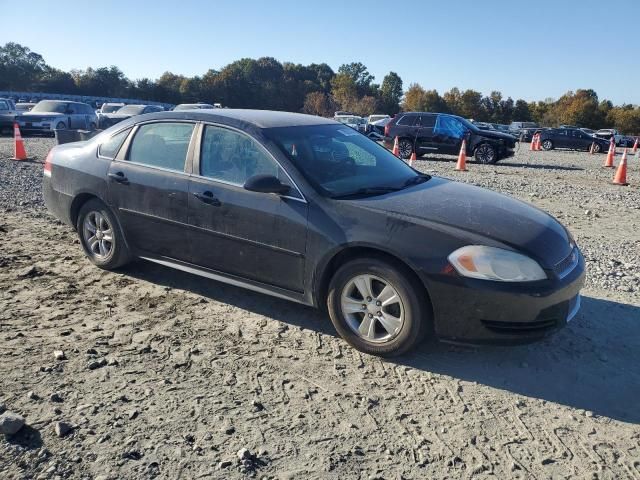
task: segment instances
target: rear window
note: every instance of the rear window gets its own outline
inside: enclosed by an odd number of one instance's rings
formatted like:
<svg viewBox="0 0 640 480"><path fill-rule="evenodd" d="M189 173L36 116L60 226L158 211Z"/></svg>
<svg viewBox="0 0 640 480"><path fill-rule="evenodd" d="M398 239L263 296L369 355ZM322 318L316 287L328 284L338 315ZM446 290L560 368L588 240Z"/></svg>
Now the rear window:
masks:
<svg viewBox="0 0 640 480"><path fill-rule="evenodd" d="M408 126L412 126L415 124L416 120L418 117L414 115L404 115L403 117L398 120L397 125Z"/></svg>
<svg viewBox="0 0 640 480"><path fill-rule="evenodd" d="M102 157L113 159L117 154L119 150L131 129L129 128L112 136L111 138L102 143L99 147L99 155Z"/></svg>
<svg viewBox="0 0 640 480"><path fill-rule="evenodd" d="M423 127L430 128L435 126L436 119L436 115L423 115L421 116L420 125Z"/></svg>

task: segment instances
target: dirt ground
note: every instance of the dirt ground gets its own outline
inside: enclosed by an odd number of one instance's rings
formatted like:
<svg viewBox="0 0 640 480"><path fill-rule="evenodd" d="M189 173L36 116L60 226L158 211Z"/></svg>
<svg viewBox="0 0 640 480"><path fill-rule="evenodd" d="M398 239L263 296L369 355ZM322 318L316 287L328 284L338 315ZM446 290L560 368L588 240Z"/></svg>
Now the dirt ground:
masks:
<svg viewBox="0 0 640 480"><path fill-rule="evenodd" d="M339 339L325 313L141 261L115 273L102 271L85 260L74 231L54 220L43 207L39 191L43 158L53 141L46 139L26 139L27 152L35 157L33 163L10 162L12 140L0 138L0 408L25 416L27 425L12 437L0 438L0 479L54 478L121 479L155 478L386 479L467 478L561 479L640 479L640 160L630 157L629 188L610 185L613 172L600 167L604 157L575 152L529 152L524 146L515 157L490 167L469 163L469 172L456 174L451 157L418 160L419 169L484 186L515 196L547 210L570 228L588 261L588 278L579 315L562 331L541 343L509 348L466 348L428 342L413 353L390 361L361 354ZM61 437L56 432L56 422L66 422L72 429ZM64 359L54 357L54 351L64 351Z"/></svg>

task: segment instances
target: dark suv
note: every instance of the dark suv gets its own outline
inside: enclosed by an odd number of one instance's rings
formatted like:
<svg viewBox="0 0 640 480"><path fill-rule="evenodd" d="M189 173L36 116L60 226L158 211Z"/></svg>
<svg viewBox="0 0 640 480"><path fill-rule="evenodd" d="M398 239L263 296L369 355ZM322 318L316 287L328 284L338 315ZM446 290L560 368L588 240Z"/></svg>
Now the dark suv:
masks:
<svg viewBox="0 0 640 480"><path fill-rule="evenodd" d="M479 163L494 163L500 159L512 156L516 141L515 137L506 133L495 131L481 130L466 119L454 115L438 113L418 112L405 112L399 114L385 126L385 143L388 148L393 144L395 137L398 137L400 154L403 159L409 158L414 150L418 156L428 153L458 154L464 137L467 141L466 154L474 157Z"/></svg>

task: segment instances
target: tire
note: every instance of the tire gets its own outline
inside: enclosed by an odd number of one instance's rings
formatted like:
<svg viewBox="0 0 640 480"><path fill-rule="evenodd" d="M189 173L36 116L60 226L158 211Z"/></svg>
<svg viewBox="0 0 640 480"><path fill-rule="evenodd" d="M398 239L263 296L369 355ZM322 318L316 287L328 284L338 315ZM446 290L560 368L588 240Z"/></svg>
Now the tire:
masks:
<svg viewBox="0 0 640 480"><path fill-rule="evenodd" d="M327 305L331 321L342 338L355 348L365 353L383 356L399 355L411 349L422 341L431 324L431 311L422 286L412 279L409 271L404 267L373 257L351 260L339 269L331 280L328 292ZM381 304L385 297L389 303L385 306ZM391 288L386 290L385 285Z"/></svg>
<svg viewBox="0 0 640 480"><path fill-rule="evenodd" d="M122 232L116 218L106 205L97 199L91 199L82 205L79 212L76 227L83 250L90 261L100 268L107 270L112 270L122 266L130 261L130 255Z"/></svg>
<svg viewBox="0 0 640 480"><path fill-rule="evenodd" d="M56 125L55 129L60 130L66 129L66 126L64 122L58 122Z"/></svg>
<svg viewBox="0 0 640 480"><path fill-rule="evenodd" d="M593 152L596 153L600 153L602 150L602 148L600 144L596 143L594 145Z"/></svg>
<svg viewBox="0 0 640 480"><path fill-rule="evenodd" d="M89 125L89 130L92 131L96 130L97 128L97 127L96 123L92 122Z"/></svg>
<svg viewBox="0 0 640 480"><path fill-rule="evenodd" d="M542 146L543 150L548 151L553 149L554 147L552 140L546 139L543 141L542 142Z"/></svg>
<svg viewBox="0 0 640 480"><path fill-rule="evenodd" d="M495 148L491 144L487 143L483 143L478 146L475 150L474 155L475 159L478 163L485 164L492 164L496 163L498 159L498 155Z"/></svg>
<svg viewBox="0 0 640 480"><path fill-rule="evenodd" d="M399 145L398 143L399 148L400 156L403 159L408 159L410 158L412 153L413 153L413 142L407 139L401 139L403 140L399 140Z"/></svg>

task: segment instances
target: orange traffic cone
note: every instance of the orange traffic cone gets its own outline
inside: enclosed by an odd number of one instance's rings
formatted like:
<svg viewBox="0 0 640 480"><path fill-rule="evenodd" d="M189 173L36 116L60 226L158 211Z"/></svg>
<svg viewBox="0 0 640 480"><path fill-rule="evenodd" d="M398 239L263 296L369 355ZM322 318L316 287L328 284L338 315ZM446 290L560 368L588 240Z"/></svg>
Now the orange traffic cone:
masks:
<svg viewBox="0 0 640 480"><path fill-rule="evenodd" d="M614 167L613 163L615 154L613 148L613 143L610 143L609 149L607 155L606 160L603 166L603 167L608 168L612 168Z"/></svg>
<svg viewBox="0 0 640 480"><path fill-rule="evenodd" d="M466 164L466 141L467 140L463 139L460 150L455 170L458 171L467 171Z"/></svg>
<svg viewBox="0 0 640 480"><path fill-rule="evenodd" d="M401 156L400 155L399 148L399 141L397 135L394 140L393 148L392 153L397 157Z"/></svg>
<svg viewBox="0 0 640 480"><path fill-rule="evenodd" d="M540 151L542 150L541 143L541 135L539 132L536 136L536 151Z"/></svg>
<svg viewBox="0 0 640 480"><path fill-rule="evenodd" d="M638 138L636 137L632 150L632 153L636 153L638 150Z"/></svg>
<svg viewBox="0 0 640 480"><path fill-rule="evenodd" d="M409 165L412 166L414 165L414 163L417 159L416 153L415 150L414 150L411 155L409 161Z"/></svg>
<svg viewBox="0 0 640 480"><path fill-rule="evenodd" d="M11 160L27 160L27 155L24 146L24 142L21 135L18 123L14 121L14 144L15 142L14 156Z"/></svg>
<svg viewBox="0 0 640 480"><path fill-rule="evenodd" d="M535 151L535 142L536 136L535 133L532 137L530 145L530 151Z"/></svg>
<svg viewBox="0 0 640 480"><path fill-rule="evenodd" d="M595 141L594 143L593 141L590 147L589 152L592 156L594 153Z"/></svg>
<svg viewBox="0 0 640 480"><path fill-rule="evenodd" d="M617 170L614 177L613 184L623 186L627 186L628 184L626 180L627 164L627 149L625 148L620 162Z"/></svg>

